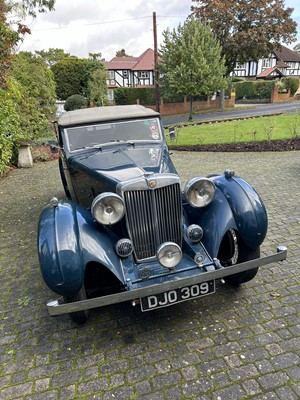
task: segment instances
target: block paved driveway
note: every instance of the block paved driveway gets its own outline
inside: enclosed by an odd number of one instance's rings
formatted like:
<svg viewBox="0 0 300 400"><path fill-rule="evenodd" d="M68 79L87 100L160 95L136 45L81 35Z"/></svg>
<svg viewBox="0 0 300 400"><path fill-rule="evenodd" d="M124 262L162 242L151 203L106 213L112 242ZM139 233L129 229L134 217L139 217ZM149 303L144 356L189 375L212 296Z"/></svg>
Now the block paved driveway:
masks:
<svg viewBox="0 0 300 400"><path fill-rule="evenodd" d="M93 310L89 322L80 328L71 323L67 315L54 318L48 317L45 302L53 296L43 282L40 274L36 249L37 222L40 211L52 196L63 197L56 161L36 165L31 169L15 170L0 181L0 270L1 274L0 297L0 399L52 400L83 399L145 399L153 400L200 399L226 400L245 399L300 399L300 189L300 152L268 153L173 153L173 159L184 181L193 176L219 172L231 168L251 183L260 193L269 212L269 233L262 249L263 255L274 252L277 244L287 245L289 250L287 262L260 269L256 278L237 290L218 283L216 294L149 313L143 313L126 303Z"/></svg>

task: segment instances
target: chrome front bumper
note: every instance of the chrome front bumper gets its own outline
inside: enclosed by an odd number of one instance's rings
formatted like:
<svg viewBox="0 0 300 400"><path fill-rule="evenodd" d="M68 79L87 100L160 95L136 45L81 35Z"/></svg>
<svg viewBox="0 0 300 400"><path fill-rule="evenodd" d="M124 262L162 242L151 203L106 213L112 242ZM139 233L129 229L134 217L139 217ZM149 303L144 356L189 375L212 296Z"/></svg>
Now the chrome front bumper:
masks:
<svg viewBox="0 0 300 400"><path fill-rule="evenodd" d="M52 300L48 301L47 306L49 314L53 316L100 307L137 299L171 290L177 288L191 285L211 280L215 280L223 278L227 276L264 266L271 263L285 260L287 256L287 248L284 246L277 246L277 253L264 257L256 259L225 268L220 266L217 259L215 263L215 270L206 272L202 272L197 275L190 277L176 279L168 282L153 285L143 288L135 289L119 293L91 299L84 300L76 302L63 304L59 304L58 300Z"/></svg>

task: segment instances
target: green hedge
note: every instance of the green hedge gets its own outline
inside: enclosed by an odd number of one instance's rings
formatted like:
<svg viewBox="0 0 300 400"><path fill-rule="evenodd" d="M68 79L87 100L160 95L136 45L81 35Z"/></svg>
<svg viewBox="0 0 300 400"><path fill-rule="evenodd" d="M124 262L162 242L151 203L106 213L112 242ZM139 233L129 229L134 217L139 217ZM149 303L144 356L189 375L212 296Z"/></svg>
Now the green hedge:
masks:
<svg viewBox="0 0 300 400"><path fill-rule="evenodd" d="M275 83L274 81L246 81L242 82L237 82L233 84L236 90L236 100L247 99L267 100L271 99L272 89Z"/></svg>
<svg viewBox="0 0 300 400"><path fill-rule="evenodd" d="M118 88L114 90L114 97L116 105L124 105L137 104L138 99L140 104L145 106L150 105L155 105L155 88Z"/></svg>
<svg viewBox="0 0 300 400"><path fill-rule="evenodd" d="M284 78L279 82L282 82L284 86L287 90L290 89L290 95L293 96L295 96L294 95L298 89L299 85L300 82L298 78L294 78L290 77L288 78Z"/></svg>

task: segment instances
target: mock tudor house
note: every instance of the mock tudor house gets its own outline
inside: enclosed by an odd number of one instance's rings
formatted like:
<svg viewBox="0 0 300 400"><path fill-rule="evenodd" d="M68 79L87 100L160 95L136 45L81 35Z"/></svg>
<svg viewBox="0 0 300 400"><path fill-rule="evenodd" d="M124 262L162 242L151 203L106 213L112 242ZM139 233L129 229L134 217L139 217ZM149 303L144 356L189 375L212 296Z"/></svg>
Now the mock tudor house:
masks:
<svg viewBox="0 0 300 400"><path fill-rule="evenodd" d="M242 77L248 79L279 79L282 77L293 77L300 78L300 53L292 50L282 45L281 45L279 49L274 51L270 53L268 57L259 59L258 61L247 61L246 63L242 64L237 63L232 76Z"/></svg>
<svg viewBox="0 0 300 400"><path fill-rule="evenodd" d="M108 97L109 101L113 101L113 90L119 87L154 87L154 51L149 48L138 57L125 56L125 50L121 50L121 57L115 57L109 61L103 63L108 73L107 85L108 87Z"/></svg>

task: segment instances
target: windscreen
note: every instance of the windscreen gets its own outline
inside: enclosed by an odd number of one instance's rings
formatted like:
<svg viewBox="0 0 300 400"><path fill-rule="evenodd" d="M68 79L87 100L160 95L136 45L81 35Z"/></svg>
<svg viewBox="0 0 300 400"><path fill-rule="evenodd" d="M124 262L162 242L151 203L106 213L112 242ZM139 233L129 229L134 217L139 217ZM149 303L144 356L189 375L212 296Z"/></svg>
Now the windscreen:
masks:
<svg viewBox="0 0 300 400"><path fill-rule="evenodd" d="M143 119L109 123L101 123L90 125L74 127L65 129L68 147L70 152L82 149L95 147L114 142L158 141L162 140L162 134L160 124L158 118L151 118L149 119Z"/></svg>

